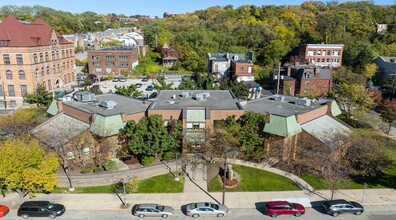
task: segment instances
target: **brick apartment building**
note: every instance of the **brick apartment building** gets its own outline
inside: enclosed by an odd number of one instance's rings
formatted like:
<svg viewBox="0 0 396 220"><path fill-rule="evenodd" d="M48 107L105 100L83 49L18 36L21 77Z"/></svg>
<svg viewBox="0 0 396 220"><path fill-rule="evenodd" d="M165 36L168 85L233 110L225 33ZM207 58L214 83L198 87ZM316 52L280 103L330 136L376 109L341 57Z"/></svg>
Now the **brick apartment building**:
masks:
<svg viewBox="0 0 396 220"><path fill-rule="evenodd" d="M237 80L238 82L247 81L254 81L253 68L253 62L249 60L232 60L231 63L231 79Z"/></svg>
<svg viewBox="0 0 396 220"><path fill-rule="evenodd" d="M102 75L124 75L126 70L127 72L132 73L134 68L139 64L138 59L138 54L139 52L137 46L113 46L115 47L97 48L94 50L88 50L88 63L89 73L93 74Z"/></svg>
<svg viewBox="0 0 396 220"><path fill-rule="evenodd" d="M0 108L13 106L14 107L24 104L22 95L33 92L40 83L49 91L53 91L58 88L75 80L74 65L74 45L58 33L42 19L38 19L31 23L20 22L14 17L10 15L0 23Z"/></svg>
<svg viewBox="0 0 396 220"><path fill-rule="evenodd" d="M342 65L343 44L305 44L299 46L299 50L298 55L301 57L305 58L308 62L317 66L327 66L338 67Z"/></svg>

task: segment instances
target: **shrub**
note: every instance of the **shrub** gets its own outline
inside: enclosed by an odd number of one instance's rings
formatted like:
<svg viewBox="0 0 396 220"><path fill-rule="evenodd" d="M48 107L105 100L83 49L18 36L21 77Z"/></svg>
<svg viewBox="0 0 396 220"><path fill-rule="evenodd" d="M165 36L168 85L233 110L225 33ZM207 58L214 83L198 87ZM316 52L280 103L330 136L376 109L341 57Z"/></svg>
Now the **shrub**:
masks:
<svg viewBox="0 0 396 220"><path fill-rule="evenodd" d="M117 169L116 162L111 160L109 160L105 162L104 167L106 171L113 171Z"/></svg>
<svg viewBox="0 0 396 220"><path fill-rule="evenodd" d="M172 160L176 157L174 157L174 153L172 152L166 152L163 157L163 160L168 161Z"/></svg>
<svg viewBox="0 0 396 220"><path fill-rule="evenodd" d="M109 75L110 76L106 76L106 80L110 81L111 79L112 81L114 77Z"/></svg>
<svg viewBox="0 0 396 220"><path fill-rule="evenodd" d="M94 168L93 172L95 173L99 173L104 172L104 171L103 167L98 167Z"/></svg>
<svg viewBox="0 0 396 220"><path fill-rule="evenodd" d="M80 172L84 174L88 173L92 173L94 169L95 168L87 167L89 168L85 168Z"/></svg>
<svg viewBox="0 0 396 220"><path fill-rule="evenodd" d="M142 165L146 166L151 165L154 161L155 158L151 156L144 156L141 161L142 163Z"/></svg>

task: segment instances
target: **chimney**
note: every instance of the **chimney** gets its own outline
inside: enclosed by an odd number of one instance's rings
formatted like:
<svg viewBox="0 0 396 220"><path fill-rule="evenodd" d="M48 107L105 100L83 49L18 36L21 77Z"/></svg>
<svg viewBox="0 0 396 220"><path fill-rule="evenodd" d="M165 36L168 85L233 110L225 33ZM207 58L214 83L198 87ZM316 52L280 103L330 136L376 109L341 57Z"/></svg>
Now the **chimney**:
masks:
<svg viewBox="0 0 396 220"><path fill-rule="evenodd" d="M289 65L287 68L287 76L289 76L290 78L291 74L291 68Z"/></svg>
<svg viewBox="0 0 396 220"><path fill-rule="evenodd" d="M315 78L319 79L320 77L320 68L316 67L315 70Z"/></svg>

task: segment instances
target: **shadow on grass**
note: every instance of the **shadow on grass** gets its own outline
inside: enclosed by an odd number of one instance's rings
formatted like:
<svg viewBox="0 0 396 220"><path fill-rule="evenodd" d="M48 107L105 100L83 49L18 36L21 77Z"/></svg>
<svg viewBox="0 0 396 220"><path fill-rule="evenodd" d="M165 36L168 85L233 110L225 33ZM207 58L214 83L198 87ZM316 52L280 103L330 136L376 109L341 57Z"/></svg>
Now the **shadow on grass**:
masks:
<svg viewBox="0 0 396 220"><path fill-rule="evenodd" d="M255 205L257 211L264 215L267 215L264 208L266 203L264 202L256 202Z"/></svg>
<svg viewBox="0 0 396 220"><path fill-rule="evenodd" d="M355 182L362 185L365 183L370 186L368 187L370 188L376 188L380 187L387 188L395 188L396 186L396 176L391 174L385 173L381 173L381 174L374 177L366 178L361 178L357 177L353 179L354 181Z"/></svg>

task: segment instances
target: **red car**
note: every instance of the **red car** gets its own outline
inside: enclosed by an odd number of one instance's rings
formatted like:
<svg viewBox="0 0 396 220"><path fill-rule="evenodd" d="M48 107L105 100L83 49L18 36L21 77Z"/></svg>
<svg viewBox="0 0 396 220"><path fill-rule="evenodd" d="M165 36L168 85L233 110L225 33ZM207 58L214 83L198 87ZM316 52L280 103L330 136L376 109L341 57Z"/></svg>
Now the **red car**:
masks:
<svg viewBox="0 0 396 220"><path fill-rule="evenodd" d="M6 216L9 212L9 208L7 206L3 205L0 204L0 218Z"/></svg>
<svg viewBox="0 0 396 220"><path fill-rule="evenodd" d="M292 203L285 201L270 201L272 202L267 202L265 206L265 212L269 215L273 217L277 217L279 215L293 215L298 217L304 214L305 212L305 207L300 204L296 203Z"/></svg>

